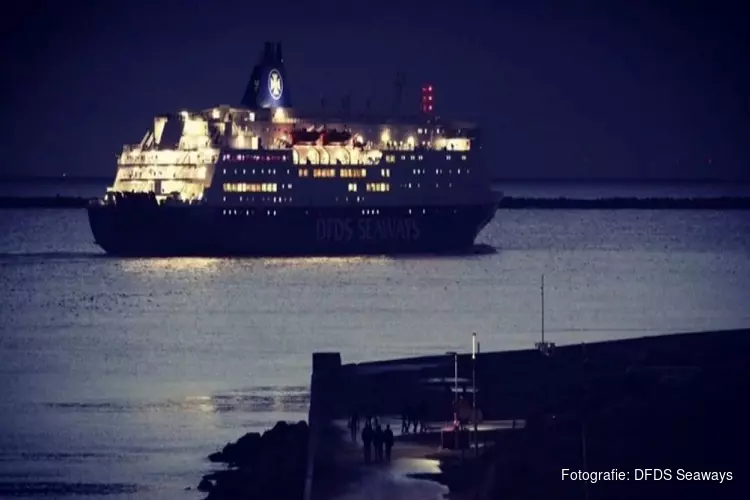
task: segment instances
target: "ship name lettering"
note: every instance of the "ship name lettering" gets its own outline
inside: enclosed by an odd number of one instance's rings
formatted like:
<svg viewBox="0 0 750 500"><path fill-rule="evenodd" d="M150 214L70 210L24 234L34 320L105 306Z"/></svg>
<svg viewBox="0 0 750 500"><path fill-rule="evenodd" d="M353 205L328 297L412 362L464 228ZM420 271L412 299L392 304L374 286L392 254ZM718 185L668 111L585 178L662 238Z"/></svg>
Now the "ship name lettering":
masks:
<svg viewBox="0 0 750 500"><path fill-rule="evenodd" d="M387 240L414 241L419 239L420 235L419 225L415 219L405 218L388 218L384 219L362 219L358 220L359 240Z"/></svg>
<svg viewBox="0 0 750 500"><path fill-rule="evenodd" d="M352 220L350 219L332 218L323 218L316 221L316 236L318 241L327 241L346 242L351 241L353 235Z"/></svg>

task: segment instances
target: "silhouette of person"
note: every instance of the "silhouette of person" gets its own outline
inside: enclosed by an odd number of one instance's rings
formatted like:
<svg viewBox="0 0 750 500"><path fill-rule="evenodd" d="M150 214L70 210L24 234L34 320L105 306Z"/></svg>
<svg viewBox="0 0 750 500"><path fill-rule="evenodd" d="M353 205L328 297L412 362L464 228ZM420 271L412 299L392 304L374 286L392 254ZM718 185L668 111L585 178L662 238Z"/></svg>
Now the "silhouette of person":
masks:
<svg viewBox="0 0 750 500"><path fill-rule="evenodd" d="M419 405L419 409L418 411L420 431L422 433L426 432L426 425L427 407L426 403L423 399Z"/></svg>
<svg viewBox="0 0 750 500"><path fill-rule="evenodd" d="M363 429L362 434L363 449L364 455L364 460L367 465L371 462L371 446L373 439L373 432L368 419Z"/></svg>
<svg viewBox="0 0 750 500"><path fill-rule="evenodd" d="M356 442L359 429L359 416L355 411L350 418L349 426L351 434L352 441Z"/></svg>
<svg viewBox="0 0 750 500"><path fill-rule="evenodd" d="M383 458L383 432L380 423L376 425L373 435L373 442L375 450L375 458L376 462L381 462Z"/></svg>
<svg viewBox="0 0 750 500"><path fill-rule="evenodd" d="M402 422L401 433L404 434L408 434L409 430L409 421L410 409L408 405L405 405L402 412Z"/></svg>
<svg viewBox="0 0 750 500"><path fill-rule="evenodd" d="M385 447L385 457L386 461L391 462L391 452L394 442L394 436L389 424L388 424L383 434L383 439Z"/></svg>

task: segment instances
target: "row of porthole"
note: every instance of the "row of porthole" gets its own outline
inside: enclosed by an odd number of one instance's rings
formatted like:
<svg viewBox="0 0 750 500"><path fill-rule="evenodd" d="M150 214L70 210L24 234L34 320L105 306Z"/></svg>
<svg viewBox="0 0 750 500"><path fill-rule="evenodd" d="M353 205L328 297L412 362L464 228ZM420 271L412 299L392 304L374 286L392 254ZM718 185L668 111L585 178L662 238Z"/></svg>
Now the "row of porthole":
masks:
<svg viewBox="0 0 750 500"><path fill-rule="evenodd" d="M363 209L362 212L363 215L379 215L380 213L380 209ZM413 209L408 209L408 213L409 215L413 215ZM427 213L427 209L422 209L422 214L426 214ZM457 209L453 209L453 214L457 213Z"/></svg>
<svg viewBox="0 0 750 500"><path fill-rule="evenodd" d="M260 200L262 202L285 203L294 201L292 197L282 197L261 197ZM239 196L239 201L241 202L245 201L246 202L255 202L255 197L247 196L248 197ZM223 202L227 202L227 197L223 195L222 200Z"/></svg>
<svg viewBox="0 0 750 500"><path fill-rule="evenodd" d="M245 213L243 214L243 210L231 209L225 209L221 212L225 215L254 215L255 211L253 210L244 210ZM363 209L362 212L363 215L380 215L380 209ZM275 210L265 210L266 215L277 216L277 211ZM414 210L412 209L408 209L408 214L413 216ZM428 209L422 209L422 214L426 214ZM457 210L453 208L453 213L456 214ZM305 213L307 215L310 213L306 210Z"/></svg>
<svg viewBox="0 0 750 500"><path fill-rule="evenodd" d="M284 203L288 203L293 201L292 197L261 197L260 202ZM255 202L255 197L247 197L239 196L239 201L241 202L245 201L246 202ZM223 200L226 201L226 199Z"/></svg>
<svg viewBox="0 0 750 500"><path fill-rule="evenodd" d="M288 156L284 155L264 155L238 154L234 157L230 154L224 154L222 158L223 161L244 161L248 160L259 161L286 161Z"/></svg>
<svg viewBox="0 0 750 500"><path fill-rule="evenodd" d="M426 169L413 169L412 172L413 175L422 175L426 174ZM434 170L436 175L441 175L445 174L445 170L440 168ZM462 171L459 167L456 172L456 173L461 175ZM448 169L448 175L452 175L453 173L452 169ZM470 169L466 168L465 171L466 175L470 173Z"/></svg>
<svg viewBox="0 0 750 500"><path fill-rule="evenodd" d="M256 214L254 210L244 210L244 214L243 214L243 210L231 209L224 209L222 212L223 215L244 215L248 216ZM277 210L265 210L266 214L267 215L277 216Z"/></svg>
<svg viewBox="0 0 750 500"><path fill-rule="evenodd" d="M265 175L266 174L274 175L277 173L276 169L272 169L268 168L270 169L260 169L260 173ZM247 174L247 169L242 169L242 174L245 175ZM250 174L255 175L256 173L256 169L252 169ZM236 167L234 170L234 174L238 176L238 170ZM226 175L227 173L227 169L223 167L223 174ZM287 174L290 174L290 169L287 169Z"/></svg>

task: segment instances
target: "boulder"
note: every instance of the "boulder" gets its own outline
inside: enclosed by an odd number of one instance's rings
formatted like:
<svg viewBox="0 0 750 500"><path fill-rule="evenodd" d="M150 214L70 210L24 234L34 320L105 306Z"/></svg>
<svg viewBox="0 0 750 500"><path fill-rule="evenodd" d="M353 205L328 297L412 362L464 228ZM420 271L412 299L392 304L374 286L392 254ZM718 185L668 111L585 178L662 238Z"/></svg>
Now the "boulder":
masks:
<svg viewBox="0 0 750 500"><path fill-rule="evenodd" d="M198 491L205 492L209 492L213 489L214 485L212 482L205 478L201 480L201 481L197 487Z"/></svg>
<svg viewBox="0 0 750 500"><path fill-rule="evenodd" d="M233 443L229 443L219 452L213 453L208 457L210 461L229 464L230 470L216 471L205 475L198 488L208 487L209 494L207 498L211 500L235 498L271 498L285 500L299 500L303 497L307 462L308 427L306 422L302 421L295 424L280 421L271 429L261 434L249 432Z"/></svg>

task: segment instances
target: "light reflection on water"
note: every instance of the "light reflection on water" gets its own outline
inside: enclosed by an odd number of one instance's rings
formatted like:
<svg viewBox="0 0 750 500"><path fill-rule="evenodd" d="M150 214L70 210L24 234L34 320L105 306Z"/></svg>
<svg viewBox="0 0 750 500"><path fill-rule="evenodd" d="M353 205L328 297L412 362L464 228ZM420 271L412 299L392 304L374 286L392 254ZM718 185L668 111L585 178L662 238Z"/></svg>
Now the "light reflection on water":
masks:
<svg viewBox="0 0 750 500"><path fill-rule="evenodd" d="M115 261L122 271L135 274L150 274L155 272L162 273L172 272L181 273L187 272L194 273L199 273L215 271L222 261L216 258L204 258L172 257L170 258L148 258L144 259L136 258L130 258L116 259Z"/></svg>
<svg viewBox="0 0 750 500"><path fill-rule="evenodd" d="M117 498L180 498L208 466L205 456L247 431L265 429L280 419L297 420L306 418L311 357L313 351L339 351L348 362L470 350L470 331L479 332L483 350L531 347L539 335L539 277L545 273L546 331L557 344L678 331L747 327L750 323L750 213L737 211L503 211L479 238L498 249L497 253L470 257L243 259L123 259L103 257L93 242L84 211L0 211L0 388L0 482L23 476L85 482L98 479L147 488Z"/></svg>

